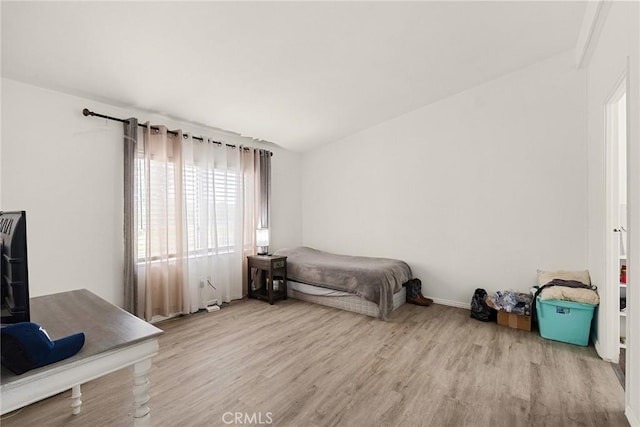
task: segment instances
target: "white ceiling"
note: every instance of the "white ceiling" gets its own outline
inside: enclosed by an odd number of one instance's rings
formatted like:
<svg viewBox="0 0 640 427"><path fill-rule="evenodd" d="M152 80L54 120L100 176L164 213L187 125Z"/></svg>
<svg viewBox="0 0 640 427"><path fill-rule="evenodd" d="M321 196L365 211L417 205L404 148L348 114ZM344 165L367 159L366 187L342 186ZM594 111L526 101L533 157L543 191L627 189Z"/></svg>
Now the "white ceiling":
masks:
<svg viewBox="0 0 640 427"><path fill-rule="evenodd" d="M299 151L333 141L573 47L579 31L585 2L550 2L220 2L2 2L2 76L118 105L159 112L182 120L241 133Z"/></svg>

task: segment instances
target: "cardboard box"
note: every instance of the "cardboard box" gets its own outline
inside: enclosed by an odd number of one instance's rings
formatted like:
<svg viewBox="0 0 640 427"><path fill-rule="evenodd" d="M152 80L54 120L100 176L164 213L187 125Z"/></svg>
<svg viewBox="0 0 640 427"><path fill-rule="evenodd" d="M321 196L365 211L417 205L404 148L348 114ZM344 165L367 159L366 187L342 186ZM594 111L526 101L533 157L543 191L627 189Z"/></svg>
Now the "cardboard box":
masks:
<svg viewBox="0 0 640 427"><path fill-rule="evenodd" d="M516 314L512 313L508 313L504 311L498 311L497 322L500 325L502 325L517 329L519 329L527 331L531 331L531 316L521 315Z"/></svg>
<svg viewBox="0 0 640 427"><path fill-rule="evenodd" d="M497 317L497 322L499 325L508 326L508 327L527 331L531 331L531 316L515 314L506 312L507 311L498 310ZM488 306L495 309L495 308L489 299L486 302Z"/></svg>

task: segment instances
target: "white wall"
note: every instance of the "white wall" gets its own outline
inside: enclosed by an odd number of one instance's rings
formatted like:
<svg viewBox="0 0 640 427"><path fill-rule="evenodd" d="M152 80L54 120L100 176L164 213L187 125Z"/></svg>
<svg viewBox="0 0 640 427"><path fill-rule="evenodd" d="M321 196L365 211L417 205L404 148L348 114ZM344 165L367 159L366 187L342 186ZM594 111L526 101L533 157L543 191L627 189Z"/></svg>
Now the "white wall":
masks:
<svg viewBox="0 0 640 427"><path fill-rule="evenodd" d="M607 24L602 28L597 46L590 57L587 70L588 118L588 186L589 190L588 209L588 240L589 246L588 262L593 281L601 285L599 290L601 295L602 303L598 313L597 326L598 331L605 331L608 307L612 297L605 285L606 275L606 240L610 238L606 215L606 174L604 106L618 84L626 69L626 59L628 47L626 4L613 1L608 9ZM601 356L610 360L618 357L612 353L617 351L617 347L598 342L598 347Z"/></svg>
<svg viewBox="0 0 640 427"><path fill-rule="evenodd" d="M536 269L581 269L586 267L586 211L585 74L572 66L572 54L568 52L388 121L303 156L303 244L338 253L399 258L408 262L415 276L422 280L424 293L440 301L468 307L474 288L527 290L536 280Z"/></svg>
<svg viewBox="0 0 640 427"><path fill-rule="evenodd" d="M628 143L628 218L629 240L627 305L629 309L627 328L627 415L632 425L640 425L640 386L638 328L629 327L633 322L637 323L640 300L634 291L637 287L640 268L640 258L638 248L640 244L640 232L638 228L640 213L640 155L638 140L638 131L640 92L638 88L638 67L640 63L640 22L640 8L637 2L612 2L607 5L608 12L587 67L588 119L588 163L589 201L588 205L589 221L588 235L589 241L589 266L593 279L604 284L605 273L606 248L605 243L611 232L610 227L606 222L605 140L604 105L627 68L627 58L630 56L633 74L629 76L632 90L628 95L631 102L631 109L628 115L631 134ZM602 357L609 359L617 357L617 337L603 334L598 347ZM598 322L598 330L607 331L606 318L617 319L617 313L603 312L612 296L601 287L602 300ZM617 306L617 301L613 301L612 306Z"/></svg>
<svg viewBox="0 0 640 427"><path fill-rule="evenodd" d="M626 415L632 426L640 427L640 3L636 2L631 4L628 16L630 20L630 27L628 33L630 40L630 55L629 100L630 100L628 117L629 123L628 168L628 198L630 254L628 260L628 266L630 272L627 296L628 315L627 322L631 326L627 328L627 345L626 398Z"/></svg>
<svg viewBox="0 0 640 427"><path fill-rule="evenodd" d="M123 187L122 125L116 122L84 117L81 112L84 107L103 114L126 118L133 116L156 123L215 138L230 143L256 146L247 138L195 126L144 112L120 108L2 78L2 135L1 194L0 207L5 210L26 210L28 222L28 256L31 297L85 287L114 304L122 305L123 297L122 269L123 263L122 223ZM300 154L288 152L270 144L267 148L274 152L272 160L272 183L273 201L272 248L296 245L301 242Z"/></svg>

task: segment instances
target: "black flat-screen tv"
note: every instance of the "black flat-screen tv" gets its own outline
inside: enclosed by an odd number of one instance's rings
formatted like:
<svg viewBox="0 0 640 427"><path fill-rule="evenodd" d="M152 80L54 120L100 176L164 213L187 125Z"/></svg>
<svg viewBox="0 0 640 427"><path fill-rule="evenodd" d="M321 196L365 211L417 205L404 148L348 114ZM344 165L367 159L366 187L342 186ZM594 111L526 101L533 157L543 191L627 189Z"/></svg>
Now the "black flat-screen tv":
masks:
<svg viewBox="0 0 640 427"><path fill-rule="evenodd" d="M30 321L28 268L27 263L26 211L4 212L0 211L0 257L1 279L1 324L7 324Z"/></svg>

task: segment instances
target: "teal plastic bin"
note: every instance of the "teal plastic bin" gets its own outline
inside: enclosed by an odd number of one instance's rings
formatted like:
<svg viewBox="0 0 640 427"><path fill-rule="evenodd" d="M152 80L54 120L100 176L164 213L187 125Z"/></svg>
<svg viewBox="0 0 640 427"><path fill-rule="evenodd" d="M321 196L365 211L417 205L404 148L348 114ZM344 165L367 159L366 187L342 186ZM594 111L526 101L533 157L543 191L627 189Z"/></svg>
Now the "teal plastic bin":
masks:
<svg viewBox="0 0 640 427"><path fill-rule="evenodd" d="M557 341L584 346L588 346L592 319L596 305L576 302L557 300L541 300L538 295L536 302L536 310L540 335L544 338Z"/></svg>

